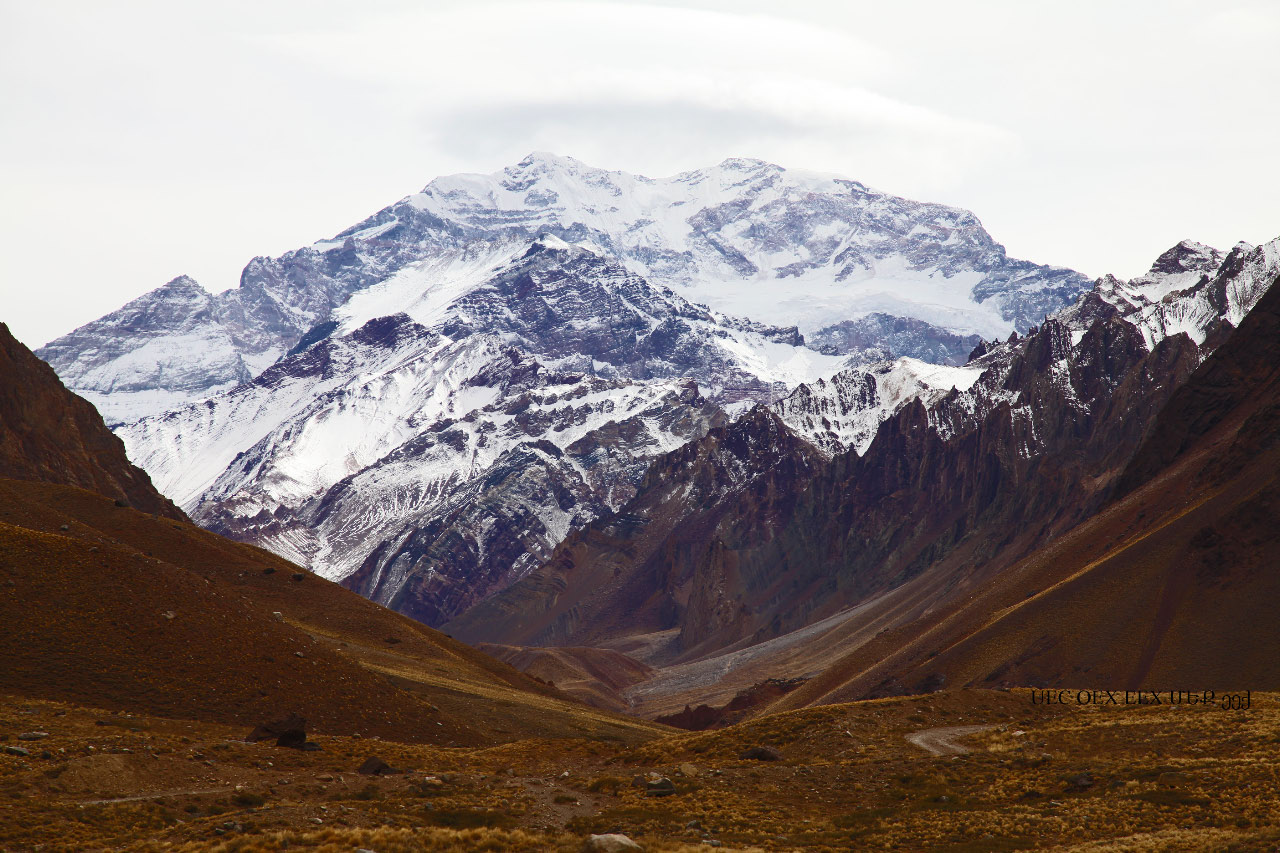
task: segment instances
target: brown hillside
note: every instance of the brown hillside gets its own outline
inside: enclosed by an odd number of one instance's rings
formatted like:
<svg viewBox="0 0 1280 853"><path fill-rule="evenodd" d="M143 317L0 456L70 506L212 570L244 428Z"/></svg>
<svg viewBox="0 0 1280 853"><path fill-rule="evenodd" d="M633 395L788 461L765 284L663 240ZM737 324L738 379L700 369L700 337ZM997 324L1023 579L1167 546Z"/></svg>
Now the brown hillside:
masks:
<svg viewBox="0 0 1280 853"><path fill-rule="evenodd" d="M94 406L66 389L52 369L12 336L7 327L0 322L0 477L50 482L81 487L126 502L139 509L177 519L186 519L181 511L155 489L146 473L129 462L122 441L109 431Z"/></svg>
<svg viewBox="0 0 1280 853"><path fill-rule="evenodd" d="M481 651L554 686L577 699L595 707L626 712L631 705L622 694L625 689L652 676L655 671L646 664L614 650L583 647L524 647L482 643L476 647Z"/></svg>
<svg viewBox="0 0 1280 853"><path fill-rule="evenodd" d="M317 731L450 745L482 744L534 735L643 739L660 727L586 708L507 666L255 547L229 541L188 523L144 514L81 488L2 479L0 486L0 643L0 692L155 714L248 726L290 711L302 714Z"/></svg>

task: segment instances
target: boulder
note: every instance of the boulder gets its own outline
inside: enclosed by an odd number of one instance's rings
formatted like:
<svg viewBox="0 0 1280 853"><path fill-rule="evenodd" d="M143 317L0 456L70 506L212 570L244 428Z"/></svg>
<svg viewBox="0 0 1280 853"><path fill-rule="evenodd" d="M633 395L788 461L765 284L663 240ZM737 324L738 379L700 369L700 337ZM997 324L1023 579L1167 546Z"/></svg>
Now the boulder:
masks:
<svg viewBox="0 0 1280 853"><path fill-rule="evenodd" d="M375 775L373 776L392 774L397 774L403 772L392 767L381 759L375 756L368 756L358 769L359 773L365 775Z"/></svg>
<svg viewBox="0 0 1280 853"><path fill-rule="evenodd" d="M672 795L676 793L675 785L669 778L663 777L648 781L646 785L646 795L659 797Z"/></svg>
<svg viewBox="0 0 1280 853"><path fill-rule="evenodd" d="M743 751L739 757L743 760L772 761L778 761L782 759L781 753L777 750L771 747L765 746L753 746Z"/></svg>
<svg viewBox="0 0 1280 853"><path fill-rule="evenodd" d="M305 719L298 715L292 713L281 719L258 725L246 738L246 742L255 743L272 738L276 738L276 746L302 750L307 748L305 729L306 723Z"/></svg>
<svg viewBox="0 0 1280 853"><path fill-rule="evenodd" d="M643 847L624 834L592 834L585 843L583 848L586 853L634 853L638 851L643 851Z"/></svg>

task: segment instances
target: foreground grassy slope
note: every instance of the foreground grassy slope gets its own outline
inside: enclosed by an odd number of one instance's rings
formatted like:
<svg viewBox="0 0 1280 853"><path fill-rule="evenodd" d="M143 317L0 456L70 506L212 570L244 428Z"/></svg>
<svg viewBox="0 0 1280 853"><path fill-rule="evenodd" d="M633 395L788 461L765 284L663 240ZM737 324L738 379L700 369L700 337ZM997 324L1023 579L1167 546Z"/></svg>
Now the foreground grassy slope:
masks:
<svg viewBox="0 0 1280 853"><path fill-rule="evenodd" d="M322 752L304 753L241 742L238 727L102 712L74 705L0 697L0 734L31 752L26 757L0 751L0 849L238 851L578 851L588 833L623 831L653 853L706 849L702 841L717 841L726 850L901 850L976 851L1264 850L1280 842L1280 791L1273 783L1280 766L1280 696L1253 694L1248 711L1227 711L1214 706L1033 706L1027 692L960 691L814 708L766 717L720 731L674 735L629 748L597 741L533 739L480 750L319 735ZM982 729L955 740L973 750L963 755L933 755L907 738L922 731L958 726ZM632 777L653 772L672 779L675 793L657 799L632 786ZM372 753L407 773L370 778L354 771ZM772 746L782 758L772 762L743 759L743 749ZM17 732L47 731L41 741L16 741Z"/></svg>
<svg viewBox="0 0 1280 853"><path fill-rule="evenodd" d="M72 701L110 708L248 726L288 712L302 713L318 731L452 745L474 745L531 736L597 737L635 740L653 736L661 727L585 707L510 667L257 548L230 541L188 523L139 512L93 493L63 485L0 480L0 637L0 690L28 696Z"/></svg>

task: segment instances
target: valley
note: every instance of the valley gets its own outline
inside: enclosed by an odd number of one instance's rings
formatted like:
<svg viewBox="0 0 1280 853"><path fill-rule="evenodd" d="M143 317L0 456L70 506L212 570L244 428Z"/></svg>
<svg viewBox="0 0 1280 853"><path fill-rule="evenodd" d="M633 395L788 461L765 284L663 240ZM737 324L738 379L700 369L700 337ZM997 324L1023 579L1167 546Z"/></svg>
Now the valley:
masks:
<svg viewBox="0 0 1280 853"><path fill-rule="evenodd" d="M1130 281L1012 259L969 211L886 195L855 181L741 158L655 180L539 152L491 175L447 175L328 239L246 265L239 287L215 295L183 276L32 352L0 326L0 849L8 850L254 851L581 850L1257 850L1279 845L1280 655L1274 611L1280 553L1280 239L1222 250L1183 239ZM1170 701L1119 705L1034 701L1128 690ZM1248 692L1248 703L1174 702L1170 690Z"/></svg>

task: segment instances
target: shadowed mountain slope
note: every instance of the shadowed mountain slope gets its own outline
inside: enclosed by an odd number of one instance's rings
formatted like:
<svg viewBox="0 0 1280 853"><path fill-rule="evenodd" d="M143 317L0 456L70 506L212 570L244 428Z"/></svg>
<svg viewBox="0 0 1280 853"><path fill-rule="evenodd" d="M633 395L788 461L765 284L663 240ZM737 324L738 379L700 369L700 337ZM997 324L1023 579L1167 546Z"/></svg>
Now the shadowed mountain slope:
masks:
<svg viewBox="0 0 1280 853"><path fill-rule="evenodd" d="M85 488L125 502L142 510L182 520L187 517L155 489L146 473L129 462L122 441L108 430L93 405L65 389L53 369L13 337L6 326L0 322L0 477L60 483Z"/></svg>
<svg viewBox="0 0 1280 853"><path fill-rule="evenodd" d="M0 633L0 691L113 708L250 726L288 712L300 713L318 730L333 734L354 733L445 745L480 744L534 735L641 738L650 733L645 724L587 708L506 665L253 546L232 542L188 523L146 515L83 490L50 484L0 480L0 619L5 627Z"/></svg>
<svg viewBox="0 0 1280 853"><path fill-rule="evenodd" d="M1118 482L1119 498L1053 544L999 573L990 583L926 617L868 642L781 702L774 709L946 685L1101 687L1111 689L1266 689L1280 684L1280 662L1273 653L1280 643L1272 613L1280 593L1280 401L1280 289L1273 286L1236 330L1169 400Z"/></svg>

